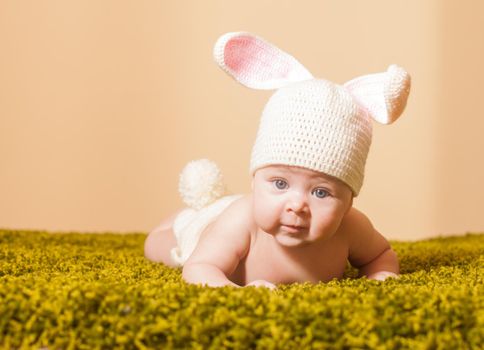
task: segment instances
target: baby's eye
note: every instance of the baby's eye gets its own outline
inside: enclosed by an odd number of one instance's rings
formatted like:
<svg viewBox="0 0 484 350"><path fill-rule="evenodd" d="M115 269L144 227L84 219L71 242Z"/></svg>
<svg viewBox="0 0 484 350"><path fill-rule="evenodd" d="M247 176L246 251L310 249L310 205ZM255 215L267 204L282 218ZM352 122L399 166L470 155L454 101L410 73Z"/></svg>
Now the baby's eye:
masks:
<svg viewBox="0 0 484 350"><path fill-rule="evenodd" d="M318 188L314 190L313 189L312 194L316 195L317 198L324 198L328 196L329 195L328 191L322 188Z"/></svg>
<svg viewBox="0 0 484 350"><path fill-rule="evenodd" d="M277 179L279 180L274 180L273 182L276 188L282 190L287 188L287 182L285 180Z"/></svg>

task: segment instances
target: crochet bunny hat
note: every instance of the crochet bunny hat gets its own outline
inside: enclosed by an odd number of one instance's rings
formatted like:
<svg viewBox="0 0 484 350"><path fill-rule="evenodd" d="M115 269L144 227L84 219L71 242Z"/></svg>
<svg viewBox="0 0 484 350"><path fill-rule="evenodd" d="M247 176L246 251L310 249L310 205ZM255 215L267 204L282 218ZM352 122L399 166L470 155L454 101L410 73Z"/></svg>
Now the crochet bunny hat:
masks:
<svg viewBox="0 0 484 350"><path fill-rule="evenodd" d="M251 157L250 171L253 175L256 170L268 165L281 165L296 166L324 173L339 179L350 187L354 196L358 195L362 185L364 176L364 169L372 135L372 118L382 124L389 124L395 121L404 110L410 89L410 77L404 69L392 64L386 72L362 76L341 85L322 79L315 79L308 70L293 57L259 37L246 32L235 32L222 35L215 44L214 57L218 65L241 84L254 89L277 89L265 106Z"/></svg>

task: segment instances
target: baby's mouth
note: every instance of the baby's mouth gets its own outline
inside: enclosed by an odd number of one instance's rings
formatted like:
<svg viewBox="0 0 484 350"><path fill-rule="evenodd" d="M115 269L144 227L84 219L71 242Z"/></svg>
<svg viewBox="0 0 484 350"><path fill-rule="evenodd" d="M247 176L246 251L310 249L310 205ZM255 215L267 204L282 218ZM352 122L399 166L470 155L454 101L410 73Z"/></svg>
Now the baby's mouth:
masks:
<svg viewBox="0 0 484 350"><path fill-rule="evenodd" d="M299 233L307 230L307 227L302 226L290 225L283 225L285 224L281 225L281 228L285 231L289 233Z"/></svg>

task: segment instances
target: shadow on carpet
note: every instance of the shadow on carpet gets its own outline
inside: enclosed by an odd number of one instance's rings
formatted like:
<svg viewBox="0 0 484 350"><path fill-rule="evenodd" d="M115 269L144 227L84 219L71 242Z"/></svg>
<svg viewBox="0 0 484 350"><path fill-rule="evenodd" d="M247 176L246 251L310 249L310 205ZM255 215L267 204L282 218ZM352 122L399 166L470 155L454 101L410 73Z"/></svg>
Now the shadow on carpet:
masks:
<svg viewBox="0 0 484 350"><path fill-rule="evenodd" d="M484 233L414 242L391 242L400 259L402 277L381 282L355 278L356 271L349 266L343 280L317 284L296 284L281 286L274 292L264 288L211 288L186 284L182 281L180 270L149 262L143 256L144 234L51 234L47 232L0 230L0 347L11 349L226 349L479 349L484 343L484 292L483 287Z"/></svg>

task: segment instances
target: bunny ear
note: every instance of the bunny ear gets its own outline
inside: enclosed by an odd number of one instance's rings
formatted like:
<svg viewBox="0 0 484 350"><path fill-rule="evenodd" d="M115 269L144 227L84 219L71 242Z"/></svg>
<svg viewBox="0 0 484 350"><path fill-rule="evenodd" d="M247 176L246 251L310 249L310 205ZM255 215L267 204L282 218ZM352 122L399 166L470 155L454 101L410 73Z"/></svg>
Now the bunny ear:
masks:
<svg viewBox="0 0 484 350"><path fill-rule="evenodd" d="M222 35L216 42L213 53L215 60L220 67L242 84L250 88L257 89L276 89L298 81L308 80L313 78L307 69L293 57L273 45L258 37L246 32L235 32Z"/></svg>
<svg viewBox="0 0 484 350"><path fill-rule="evenodd" d="M385 124L390 124L397 120L405 108L410 89L411 79L408 73L402 68L396 65L390 65L386 72L362 76L354 79L344 84L347 89L352 94L359 104L366 108L374 119L380 123Z"/></svg>

